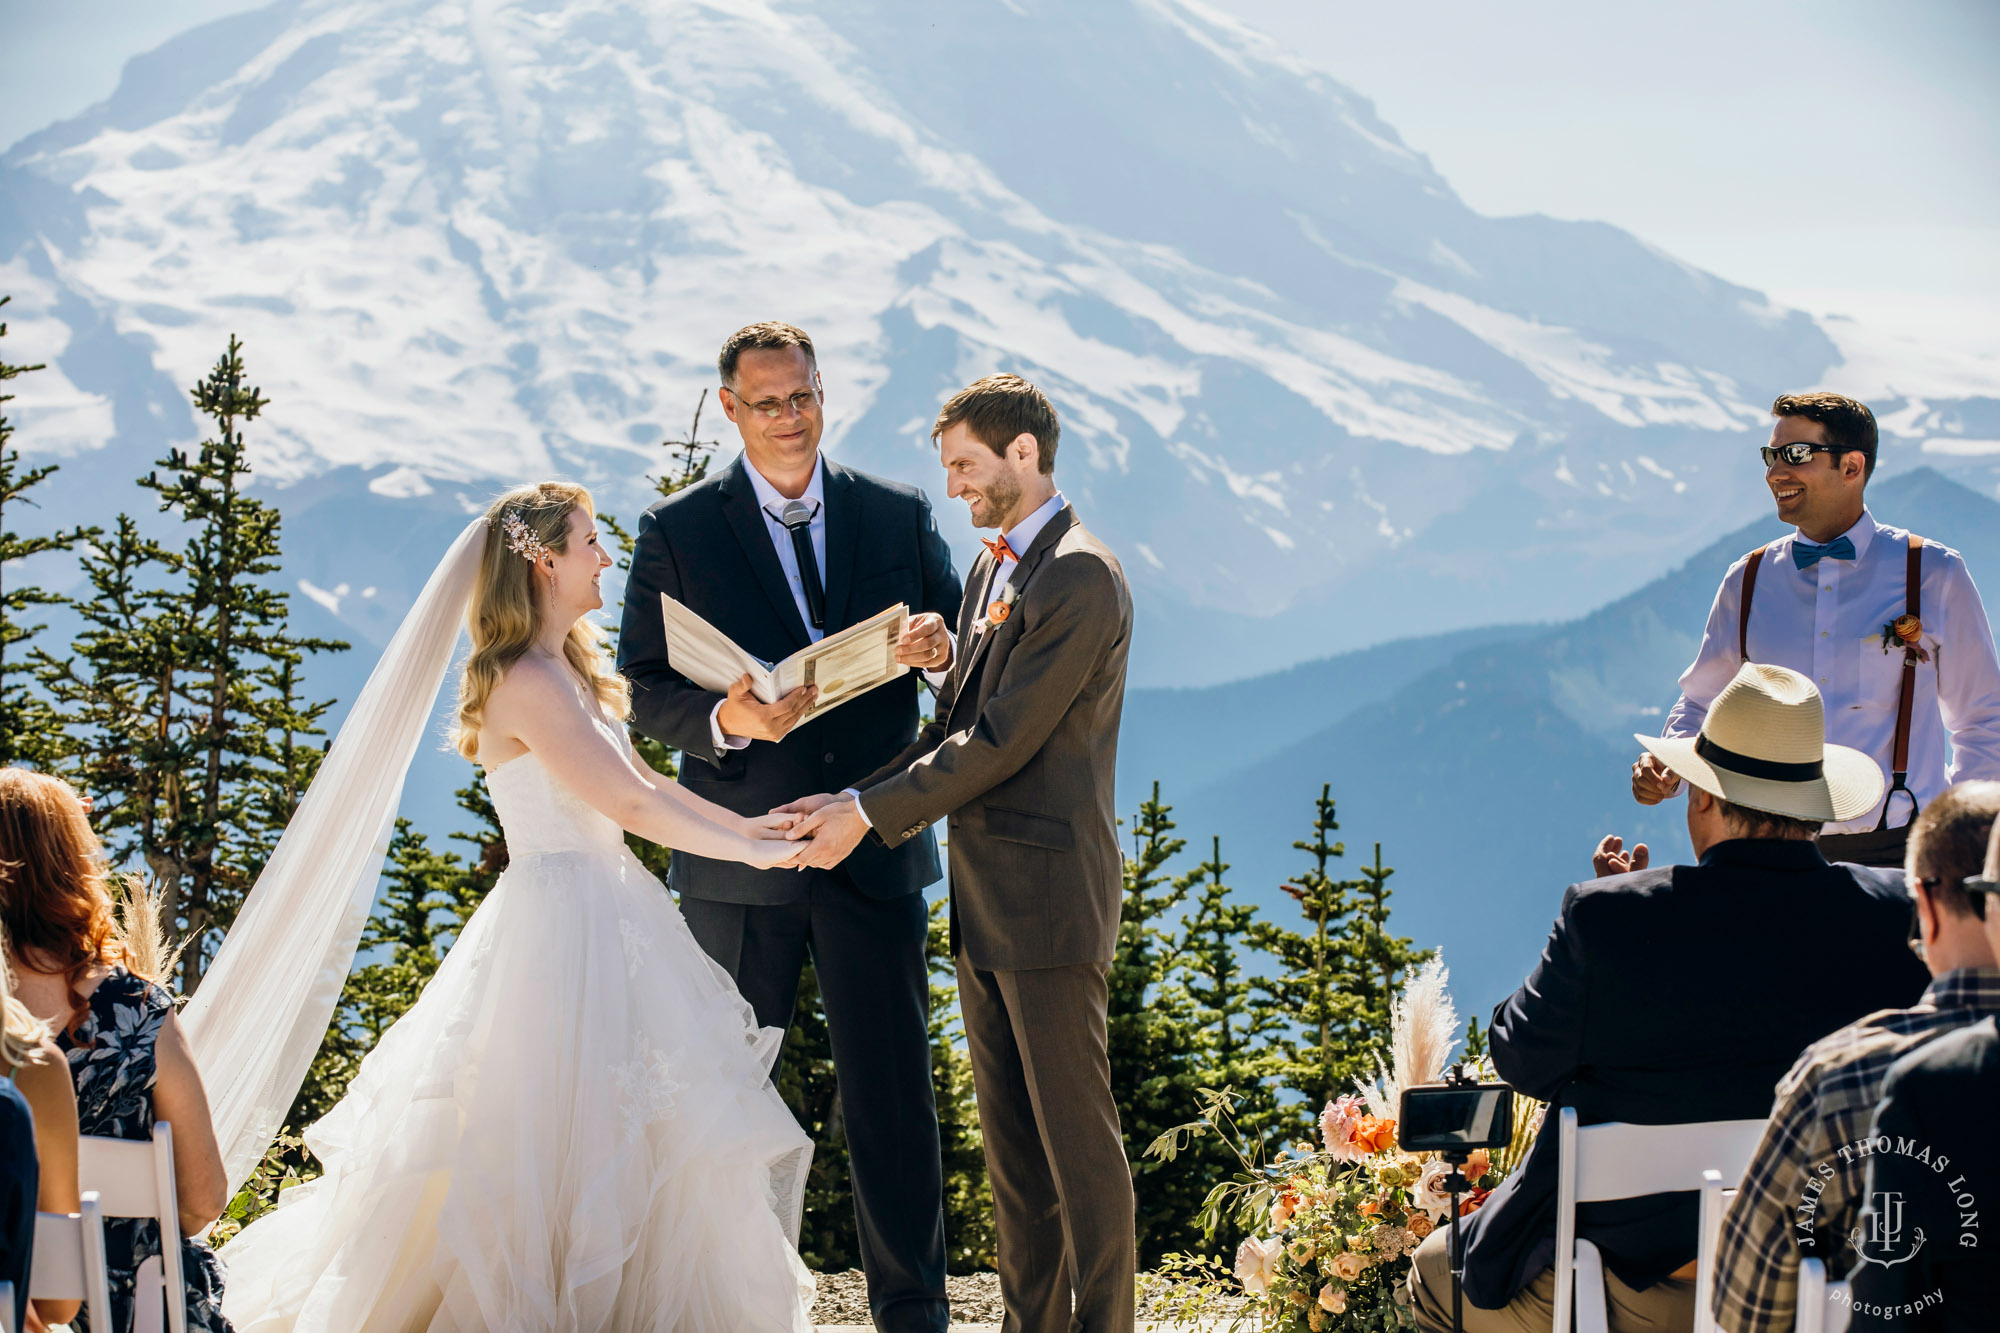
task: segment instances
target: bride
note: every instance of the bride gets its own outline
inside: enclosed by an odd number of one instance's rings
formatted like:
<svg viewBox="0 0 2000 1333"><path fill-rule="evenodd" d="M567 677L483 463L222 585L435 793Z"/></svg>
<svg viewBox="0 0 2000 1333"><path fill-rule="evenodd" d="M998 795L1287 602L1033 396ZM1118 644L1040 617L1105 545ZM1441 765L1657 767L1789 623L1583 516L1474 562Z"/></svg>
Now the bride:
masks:
<svg viewBox="0 0 2000 1333"><path fill-rule="evenodd" d="M790 865L801 844L783 841L787 819L747 820L690 794L643 763L623 730L629 688L607 663L587 614L603 604L597 581L609 564L584 489L553 481L509 491L461 536L375 672L188 1014L235 1183L255 1160L298 1084L300 1035L323 1033L328 975L344 975L379 864L385 787L388 817L429 707L461 615L471 632L453 736L460 751L484 767L511 861L411 1010L379 1039L340 1103L304 1136L325 1174L292 1190L226 1247L225 1313L243 1333L265 1330L806 1330L814 1285L793 1248L810 1144L768 1080L780 1033L759 1029L726 975L697 947L665 889L625 848L624 832L704 855L769 867ZM352 847L377 834L357 870ZM285 1035L259 1044L252 1025ZM287 985L302 970L319 983Z"/></svg>

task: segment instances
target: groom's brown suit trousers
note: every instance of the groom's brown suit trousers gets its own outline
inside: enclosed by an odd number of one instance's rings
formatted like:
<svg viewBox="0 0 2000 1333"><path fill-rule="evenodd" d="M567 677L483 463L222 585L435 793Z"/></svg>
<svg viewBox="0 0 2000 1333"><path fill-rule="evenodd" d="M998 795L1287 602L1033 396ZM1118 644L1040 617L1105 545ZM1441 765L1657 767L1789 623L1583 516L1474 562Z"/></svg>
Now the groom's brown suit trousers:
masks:
<svg viewBox="0 0 2000 1333"><path fill-rule="evenodd" d="M996 1216L1006 1333L1129 1333L1134 1323L1134 1216L1131 1178L1111 1089L1106 1043L1107 975L1117 938L1123 879L1113 799L1115 754L1132 620L1131 602L1118 560L1064 507L1044 526L1005 583L1015 594L1004 599L988 553L975 564L958 627L959 658L938 700L937 716L904 754L858 785L862 809L880 838L892 846L948 815L953 946Z"/></svg>

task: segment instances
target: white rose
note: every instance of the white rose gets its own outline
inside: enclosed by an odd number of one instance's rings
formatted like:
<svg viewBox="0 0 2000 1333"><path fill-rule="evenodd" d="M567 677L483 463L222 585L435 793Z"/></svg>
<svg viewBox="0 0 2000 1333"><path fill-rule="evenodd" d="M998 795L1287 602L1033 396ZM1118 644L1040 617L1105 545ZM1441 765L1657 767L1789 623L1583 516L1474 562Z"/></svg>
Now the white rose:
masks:
<svg viewBox="0 0 2000 1333"><path fill-rule="evenodd" d="M1278 1258L1284 1249L1281 1238L1273 1237L1268 1239L1250 1238L1243 1241L1236 1255L1234 1273L1247 1293L1254 1296L1266 1294L1274 1276Z"/></svg>
<svg viewBox="0 0 2000 1333"><path fill-rule="evenodd" d="M1444 1184L1452 1169L1449 1163L1439 1159L1426 1163L1412 1191L1414 1205L1430 1214L1434 1223L1442 1221L1450 1212L1451 1200Z"/></svg>

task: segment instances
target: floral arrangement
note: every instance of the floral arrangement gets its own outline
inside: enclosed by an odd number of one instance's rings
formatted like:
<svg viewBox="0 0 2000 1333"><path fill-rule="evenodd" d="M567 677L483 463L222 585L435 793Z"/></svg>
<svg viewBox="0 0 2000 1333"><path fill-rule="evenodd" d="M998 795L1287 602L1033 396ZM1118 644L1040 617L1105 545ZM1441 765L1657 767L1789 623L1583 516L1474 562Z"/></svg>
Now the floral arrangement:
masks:
<svg viewBox="0 0 2000 1333"><path fill-rule="evenodd" d="M1393 1113L1403 1087L1438 1081L1456 1036L1456 1013L1444 988L1445 970L1434 960L1416 974L1392 1012L1393 1068L1380 1068L1375 1083L1329 1101L1318 1117L1319 1143L1295 1143L1266 1160L1232 1119L1236 1099L1229 1089L1203 1091L1199 1119L1164 1135L1148 1151L1169 1160L1191 1139L1213 1133L1232 1149L1242 1170L1209 1194L1201 1219L1211 1237L1229 1217L1246 1233L1230 1270L1203 1256L1169 1255L1142 1291L1147 1319L1289 1333L1353 1333L1414 1327L1405 1284L1413 1250L1450 1219L1451 1198L1444 1185L1452 1167L1436 1154L1410 1154L1397 1148ZM1516 1097L1514 1142L1499 1152L1476 1151L1463 1169L1472 1189L1460 1198L1461 1217L1477 1209L1524 1156L1539 1125L1539 1103Z"/></svg>

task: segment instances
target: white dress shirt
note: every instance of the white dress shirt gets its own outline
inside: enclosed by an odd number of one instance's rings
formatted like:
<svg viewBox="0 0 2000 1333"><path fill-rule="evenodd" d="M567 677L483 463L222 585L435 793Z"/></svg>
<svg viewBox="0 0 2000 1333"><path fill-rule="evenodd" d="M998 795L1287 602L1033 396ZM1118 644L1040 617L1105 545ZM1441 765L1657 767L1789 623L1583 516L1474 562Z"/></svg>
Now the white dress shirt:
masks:
<svg viewBox="0 0 2000 1333"><path fill-rule="evenodd" d="M1852 562L1825 557L1802 571L1792 559L1796 534L1769 544L1754 588L1747 636L1751 660L1795 669L1812 680L1823 698L1828 742L1857 749L1877 760L1889 781L1904 657L1899 649L1883 650L1883 628L1906 612L1907 531L1878 524L1866 510L1845 535L1856 550ZM1932 659L1917 666L1906 783L1919 806L1928 805L1946 786L1968 779L2000 779L2000 661L1979 594L1958 552L1926 540L1922 550L1921 643ZM1680 677L1681 697L1667 716L1663 735L1685 737L1698 733L1708 708L1740 667L1739 614L1746 557L1732 564L1717 593L1696 659ZM1859 819L1825 826L1828 834L1873 830L1883 807L1879 804ZM1899 794L1888 820L1892 827L1909 822L1909 801Z"/></svg>
<svg viewBox="0 0 2000 1333"><path fill-rule="evenodd" d="M826 634L825 628L812 626L796 551L790 531L778 517L791 500L781 494L746 457L745 468L800 617L811 642L819 642ZM826 510L824 500L825 465L823 457L817 459L812 476L800 499L814 511L807 530L821 578L823 595L826 587ZM711 712L711 736L717 749L744 749L751 743L749 738L725 734L719 721L720 700ZM942 684L943 672L924 672L935 688Z"/></svg>

